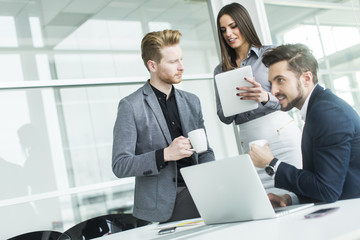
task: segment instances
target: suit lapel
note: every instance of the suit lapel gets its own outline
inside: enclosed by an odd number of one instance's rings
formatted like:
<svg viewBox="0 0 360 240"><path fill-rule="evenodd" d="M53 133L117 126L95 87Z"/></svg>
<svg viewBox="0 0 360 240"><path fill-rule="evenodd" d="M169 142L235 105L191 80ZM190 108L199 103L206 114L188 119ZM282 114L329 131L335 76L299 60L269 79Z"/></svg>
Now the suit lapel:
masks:
<svg viewBox="0 0 360 240"><path fill-rule="evenodd" d="M188 131L189 133L188 124L184 124L190 122L190 118L191 114L189 112L188 105L187 107L186 100L181 93L176 89L175 88L175 93L176 101L178 109L180 119L183 135L183 136L187 136Z"/></svg>
<svg viewBox="0 0 360 240"><path fill-rule="evenodd" d="M158 101L148 81L144 86L143 89L144 98L147 103L155 116L165 138L169 145L172 141L171 136L163 113Z"/></svg>

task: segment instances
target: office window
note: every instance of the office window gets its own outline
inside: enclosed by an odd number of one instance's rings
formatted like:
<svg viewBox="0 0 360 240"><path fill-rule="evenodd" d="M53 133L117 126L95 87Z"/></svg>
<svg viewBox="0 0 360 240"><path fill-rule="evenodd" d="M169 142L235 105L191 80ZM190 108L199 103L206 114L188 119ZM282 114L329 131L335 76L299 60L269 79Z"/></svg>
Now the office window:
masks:
<svg viewBox="0 0 360 240"><path fill-rule="evenodd" d="M58 79L113 77L146 76L148 71L143 66L140 51L141 39L146 32L167 29L179 29L183 35L181 42L184 53L185 74L201 74L211 72L218 60L214 43L213 35L209 33L211 26L207 7L205 2L187 1L169 1L160 3L156 1L129 1L126 5L131 11L127 14L113 14L117 11L121 13L125 4L114 1L109 4L55 46L55 63L57 70ZM61 54L69 50L76 51L76 55ZM155 9L156 4L160 7Z"/></svg>
<svg viewBox="0 0 360 240"><path fill-rule="evenodd" d="M19 54L1 54L0 52L0 82L12 82L23 81L23 75L21 59Z"/></svg>
<svg viewBox="0 0 360 240"><path fill-rule="evenodd" d="M177 87L196 94L200 97L210 142L220 158L237 151L231 141L231 137L216 117L212 72L218 62L218 58L206 1L180 0L103 0L93 1L72 0L68 1L0 1L0 109L2 113L0 143L1 184L0 209L0 225L8 231L0 233L0 240L28 231L51 229L62 231L83 220L96 216L119 211L132 212L134 178L116 179L111 169L112 135L119 100L142 86L149 76L140 55L140 42L145 33L166 28L177 29L183 34L181 45L183 49L185 65L185 81ZM19 216L12 213L22 213L21 221L17 221Z"/></svg>
<svg viewBox="0 0 360 240"><path fill-rule="evenodd" d="M0 33L0 47L17 47L18 45L18 41L16 35L17 34L16 31L14 17L10 16L0 16L0 27L2 30Z"/></svg>
<svg viewBox="0 0 360 240"><path fill-rule="evenodd" d="M359 84L360 62L360 33L359 29L360 23L359 13L360 11L360 5L359 1L352 0L340 1L333 0L325 1L289 1L285 2L277 1L265 1L265 7L273 43L277 45L285 43L301 43L305 44L311 48L319 63L319 80L322 85L333 90L338 95L360 112L360 93Z"/></svg>

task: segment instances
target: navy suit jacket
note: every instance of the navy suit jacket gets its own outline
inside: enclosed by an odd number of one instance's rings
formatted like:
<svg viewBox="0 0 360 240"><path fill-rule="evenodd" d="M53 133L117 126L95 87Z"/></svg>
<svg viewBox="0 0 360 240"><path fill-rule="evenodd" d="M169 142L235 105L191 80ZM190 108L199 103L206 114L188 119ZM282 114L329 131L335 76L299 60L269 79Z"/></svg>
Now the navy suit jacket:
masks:
<svg viewBox="0 0 360 240"><path fill-rule="evenodd" d="M355 198L360 197L360 120L359 116L351 106L335 95L328 89L324 90L321 86L317 85L310 97L303 131L302 144L303 170L301 170L283 162L278 167L275 177L275 187L283 188L295 193L299 198L300 202L333 202L337 200Z"/></svg>

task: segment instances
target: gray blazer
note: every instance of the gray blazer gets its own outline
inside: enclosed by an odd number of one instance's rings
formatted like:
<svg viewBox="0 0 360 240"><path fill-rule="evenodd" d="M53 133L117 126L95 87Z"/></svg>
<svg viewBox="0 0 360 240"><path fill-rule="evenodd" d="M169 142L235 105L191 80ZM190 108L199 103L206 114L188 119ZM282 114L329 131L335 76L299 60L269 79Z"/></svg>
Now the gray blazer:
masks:
<svg viewBox="0 0 360 240"><path fill-rule="evenodd" d="M145 85L130 95L122 99L119 103L117 117L114 128L112 167L114 174L119 178L135 176L135 183L134 206L133 215L141 219L156 222L160 222L168 220L171 216L174 206L176 196L177 182L177 166L176 162L169 162L167 166L159 171L156 164L155 153L156 150L168 147L172 141L168 127L161 108L155 95L148 81ZM205 128L199 98L195 95L181 90L175 89L175 95L178 108L184 136L187 137L187 133L195 129L201 128ZM208 145L208 151L200 154L194 153L194 158L196 163L202 163L214 160L214 154L212 149Z"/></svg>

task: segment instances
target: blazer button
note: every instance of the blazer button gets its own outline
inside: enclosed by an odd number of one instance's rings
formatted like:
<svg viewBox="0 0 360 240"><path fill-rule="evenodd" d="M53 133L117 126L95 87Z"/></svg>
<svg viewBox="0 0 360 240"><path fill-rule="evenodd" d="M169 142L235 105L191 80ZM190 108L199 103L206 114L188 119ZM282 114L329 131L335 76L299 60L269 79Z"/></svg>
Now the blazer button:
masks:
<svg viewBox="0 0 360 240"><path fill-rule="evenodd" d="M174 181L172 182L176 182L176 179L175 178L171 179Z"/></svg>

